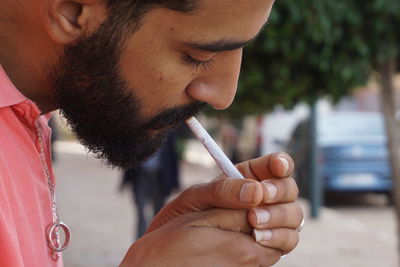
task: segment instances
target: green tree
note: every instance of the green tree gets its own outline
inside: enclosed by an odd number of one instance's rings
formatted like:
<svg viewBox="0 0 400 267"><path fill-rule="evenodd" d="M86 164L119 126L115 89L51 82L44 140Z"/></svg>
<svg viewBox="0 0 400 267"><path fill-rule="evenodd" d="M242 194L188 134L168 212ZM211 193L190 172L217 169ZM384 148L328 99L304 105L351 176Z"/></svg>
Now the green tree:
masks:
<svg viewBox="0 0 400 267"><path fill-rule="evenodd" d="M237 99L228 111L230 116L241 116L269 111L278 103L288 108L301 101L312 103L321 96L329 96L334 100L338 100L356 87L365 84L370 75L375 73L382 87L382 109L385 115L394 184L395 199L398 222L400 221L400 127L395 118L395 113L398 108L395 101L393 77L398 66L400 50L400 32L397 28L400 23L400 0L394 0L338 0L334 1L322 0L280 0L276 2L268 24L257 42L245 50L242 72Z"/></svg>
<svg viewBox="0 0 400 267"><path fill-rule="evenodd" d="M398 67L400 55L400 32L397 27L400 25L400 1L396 0L377 0L371 1L367 4L360 0L353 0L355 6L365 19L362 24L357 30L356 34L363 38L368 47L370 56L370 61L377 77L381 85L381 102L382 110L385 116L386 126L391 163L392 172L392 176L394 184L393 191L393 197L397 219L398 239L400 242L400 125L398 120L396 120L396 113L399 109L398 103L396 103L396 95L394 83L394 76ZM398 252L400 255L400 245L398 245Z"/></svg>
<svg viewBox="0 0 400 267"><path fill-rule="evenodd" d="M254 113L267 111L278 103L289 108L301 101L312 103L316 98L328 95L337 100L357 86L364 84L368 77L370 65L368 59L369 49L363 39L353 35L349 29L360 25L363 20L362 14L358 14L348 8L347 1L305 0L297 1L281 0L276 2L269 21L258 41L245 50L240 84L236 101L230 109L229 113Z"/></svg>

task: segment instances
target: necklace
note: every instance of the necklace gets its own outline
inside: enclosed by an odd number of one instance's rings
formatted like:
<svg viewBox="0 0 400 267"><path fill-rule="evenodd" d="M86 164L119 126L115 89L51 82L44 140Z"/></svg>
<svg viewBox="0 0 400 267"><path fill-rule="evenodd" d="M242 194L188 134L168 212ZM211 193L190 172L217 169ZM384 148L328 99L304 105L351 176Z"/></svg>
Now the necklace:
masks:
<svg viewBox="0 0 400 267"><path fill-rule="evenodd" d="M51 178L45 155L42 135L38 121L37 120L36 125L37 134L40 148L40 155L41 159L48 185L51 199L52 209L52 223L46 229L46 235L48 246L50 250L53 260L57 261L59 258L58 252L64 251L68 246L71 236L70 232L69 227L60 220L56 204L55 189L53 184ZM64 234L64 242L60 245L60 234L61 230Z"/></svg>

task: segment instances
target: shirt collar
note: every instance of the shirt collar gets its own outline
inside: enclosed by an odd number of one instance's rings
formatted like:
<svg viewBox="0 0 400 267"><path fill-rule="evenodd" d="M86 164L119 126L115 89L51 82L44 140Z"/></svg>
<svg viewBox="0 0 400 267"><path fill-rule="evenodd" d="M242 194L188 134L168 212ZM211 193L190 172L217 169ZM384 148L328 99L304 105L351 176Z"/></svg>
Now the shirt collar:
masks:
<svg viewBox="0 0 400 267"><path fill-rule="evenodd" d="M0 108L3 107L11 106L22 102L27 100L27 98L16 88L8 77L1 65L0 66Z"/></svg>

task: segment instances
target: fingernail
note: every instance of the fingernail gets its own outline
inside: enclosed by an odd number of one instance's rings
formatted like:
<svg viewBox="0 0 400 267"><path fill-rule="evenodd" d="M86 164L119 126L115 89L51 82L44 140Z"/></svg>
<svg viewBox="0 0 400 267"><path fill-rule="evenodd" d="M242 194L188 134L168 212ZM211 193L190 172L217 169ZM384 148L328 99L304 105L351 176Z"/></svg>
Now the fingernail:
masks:
<svg viewBox="0 0 400 267"><path fill-rule="evenodd" d="M284 173L283 174L283 175L287 175L287 174L289 170L289 161L284 157L280 157L280 160L283 166Z"/></svg>
<svg viewBox="0 0 400 267"><path fill-rule="evenodd" d="M270 219L270 214L267 210L260 208L253 208L254 213L255 211L257 223L259 225L267 224Z"/></svg>
<svg viewBox="0 0 400 267"><path fill-rule="evenodd" d="M278 190L276 186L272 183L271 182L263 181L262 184L264 185L268 192L268 200L272 200L273 199L277 196Z"/></svg>
<svg viewBox="0 0 400 267"><path fill-rule="evenodd" d="M246 183L242 185L239 198L240 198L240 201L244 203L252 203L254 198L254 193L256 189L256 183Z"/></svg>
<svg viewBox="0 0 400 267"><path fill-rule="evenodd" d="M253 237L255 238L256 242L262 242L269 241L272 237L272 231L270 230L258 230L254 229L253 232Z"/></svg>

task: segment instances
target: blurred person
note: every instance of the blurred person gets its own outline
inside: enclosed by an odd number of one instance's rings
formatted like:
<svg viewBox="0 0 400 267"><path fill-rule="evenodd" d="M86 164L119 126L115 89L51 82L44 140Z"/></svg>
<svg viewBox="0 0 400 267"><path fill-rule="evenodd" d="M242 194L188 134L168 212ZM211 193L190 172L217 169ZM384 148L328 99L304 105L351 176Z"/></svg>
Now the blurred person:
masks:
<svg viewBox="0 0 400 267"><path fill-rule="evenodd" d="M54 117L51 117L49 120L48 124L51 129L51 140L50 138L51 146L51 155L52 163L54 163L55 162L57 158L56 153L54 149L54 144L58 137L58 131L56 123Z"/></svg>
<svg viewBox="0 0 400 267"><path fill-rule="evenodd" d="M172 132L168 134L167 139L160 149L148 159L140 163L134 168L124 170L121 188L130 187L132 193L133 201L136 207L137 215L136 237L139 238L144 235L151 220L161 209L165 204L166 200L173 191L179 189L179 178L178 157L175 145L175 133ZM147 213L147 207L151 208L152 214Z"/></svg>
<svg viewBox="0 0 400 267"><path fill-rule="evenodd" d="M243 47L255 38L268 19L274 0L30 0L2 0L0 6L0 174L0 266L62 266L62 252L68 244L69 230L58 215L54 192L55 180L50 161L50 131L47 124L53 110L60 109L78 138L88 149L110 165L129 168L148 158L161 145L166 132L194 114L206 104L218 109L228 108L234 97L239 74ZM241 163L236 166L247 179L228 179L224 174L210 182L187 189L158 213L145 234L128 249L120 266L271 266L296 247L298 240L298 228L304 216L297 202L298 189L292 177L294 167L291 158L282 152ZM64 232L66 239L60 239L60 232Z"/></svg>
<svg viewBox="0 0 400 267"><path fill-rule="evenodd" d="M239 132L235 126L230 124L224 124L222 127L221 132L221 136L222 148L224 152L234 164L239 163L238 150L238 144L240 135Z"/></svg>

